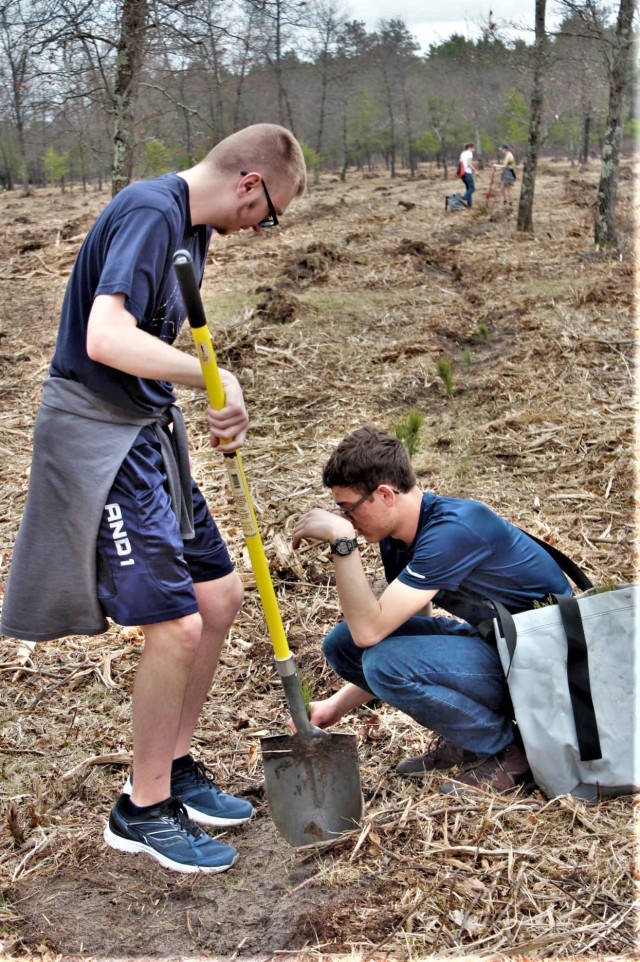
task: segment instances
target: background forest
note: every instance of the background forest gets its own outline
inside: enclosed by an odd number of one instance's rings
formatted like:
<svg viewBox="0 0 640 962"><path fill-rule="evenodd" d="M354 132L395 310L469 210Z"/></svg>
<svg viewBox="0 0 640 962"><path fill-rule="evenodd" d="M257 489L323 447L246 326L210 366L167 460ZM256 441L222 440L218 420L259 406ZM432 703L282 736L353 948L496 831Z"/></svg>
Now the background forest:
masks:
<svg viewBox="0 0 640 962"><path fill-rule="evenodd" d="M0 5L0 184L4 187L77 183L100 187L112 177L114 190L133 176L148 176L189 166L232 130L260 120L287 125L304 143L310 170L364 168L383 162L393 177L398 166L415 172L420 161L436 162L445 176L465 140L475 140L479 159L496 160L496 146L506 140L522 161L527 144L535 68L535 44L505 39L509 32L489 16L479 41L455 35L424 53L401 19L382 21L377 32L368 32L362 22L348 21L343 0L90 0L1 0ZM559 29L547 39L544 68L546 94L540 137L544 152L584 164L600 153L606 132L610 64L615 46L614 11L593 0L578 4L565 0L553 6L565 13ZM632 85L628 83L624 111L624 148L633 147Z"/></svg>

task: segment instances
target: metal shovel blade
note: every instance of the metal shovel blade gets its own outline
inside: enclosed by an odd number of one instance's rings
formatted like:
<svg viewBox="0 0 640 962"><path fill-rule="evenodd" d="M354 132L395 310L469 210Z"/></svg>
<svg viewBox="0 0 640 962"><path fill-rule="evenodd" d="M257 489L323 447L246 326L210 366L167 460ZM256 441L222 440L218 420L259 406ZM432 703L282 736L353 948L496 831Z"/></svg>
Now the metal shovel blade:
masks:
<svg viewBox="0 0 640 962"><path fill-rule="evenodd" d="M363 808L356 735L323 733L321 737L310 737L297 733L293 735L271 736L260 738L267 796L271 816L280 834L294 847L335 839L341 833L355 829L362 820Z"/></svg>

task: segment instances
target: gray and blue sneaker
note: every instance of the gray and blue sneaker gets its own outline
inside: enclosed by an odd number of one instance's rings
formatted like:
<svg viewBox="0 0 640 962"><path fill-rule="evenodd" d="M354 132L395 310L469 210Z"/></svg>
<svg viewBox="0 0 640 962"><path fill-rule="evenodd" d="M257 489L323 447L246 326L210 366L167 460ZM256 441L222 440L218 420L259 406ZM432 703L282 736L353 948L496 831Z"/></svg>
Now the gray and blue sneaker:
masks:
<svg viewBox="0 0 640 962"><path fill-rule="evenodd" d="M235 864L239 855L235 848L213 839L189 818L185 809L179 799L173 797L140 814L132 815L127 809L127 796L121 795L113 806L104 833L104 841L114 849L133 854L145 853L151 856L166 868L183 873L217 873L225 871Z"/></svg>
<svg viewBox="0 0 640 962"><path fill-rule="evenodd" d="M244 823L252 817L253 807L250 802L225 793L215 785L209 769L202 763L189 756L189 761L177 770L172 772L171 781L171 793L182 802L190 819L201 825L220 827L233 827ZM123 793L130 794L132 790L132 776L130 775L123 789Z"/></svg>

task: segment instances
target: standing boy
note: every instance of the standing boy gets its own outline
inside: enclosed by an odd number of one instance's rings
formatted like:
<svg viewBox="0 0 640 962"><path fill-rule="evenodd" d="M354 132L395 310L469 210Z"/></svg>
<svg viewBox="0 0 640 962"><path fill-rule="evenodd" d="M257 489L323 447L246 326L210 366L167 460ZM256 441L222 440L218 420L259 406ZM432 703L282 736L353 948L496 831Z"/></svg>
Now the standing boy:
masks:
<svg viewBox="0 0 640 962"><path fill-rule="evenodd" d="M211 235L275 226L291 201L305 189L306 173L302 149L289 131L276 125L259 124L238 131L217 144L202 161L186 171L136 183L122 190L95 221L81 248L66 290L55 352L36 421L29 494L12 561L2 617L2 631L7 635L41 641L73 634L97 634L107 629L106 616L123 625L142 626L145 641L133 689L133 770L127 789L114 804L104 836L108 844L124 852L146 852L166 867L183 872L217 872L229 868L237 859L236 849L213 839L195 823L213 826L238 825L252 816L251 804L219 791L203 764L189 754L193 733L217 666L223 640L242 603L242 585L200 491L190 477L185 430L172 386L205 387L197 357L172 346L186 316L172 260L177 249L188 249L201 280ZM249 421L240 387L232 373L221 371L227 401L222 411L206 410L211 444L224 453L242 446Z"/></svg>

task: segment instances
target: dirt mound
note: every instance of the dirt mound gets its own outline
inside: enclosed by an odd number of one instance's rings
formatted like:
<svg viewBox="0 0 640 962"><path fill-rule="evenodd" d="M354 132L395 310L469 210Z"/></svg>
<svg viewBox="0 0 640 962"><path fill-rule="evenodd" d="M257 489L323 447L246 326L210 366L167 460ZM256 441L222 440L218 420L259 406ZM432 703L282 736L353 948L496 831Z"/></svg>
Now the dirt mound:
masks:
<svg viewBox="0 0 640 962"><path fill-rule="evenodd" d="M322 243L316 243L309 245L304 254L298 256L293 263L285 265L281 271L279 283L289 281L300 287L304 287L313 284L324 283L328 280L331 266L341 259L339 254L332 248Z"/></svg>
<svg viewBox="0 0 640 962"><path fill-rule="evenodd" d="M259 299L255 309L256 314L271 323L283 324L293 321L300 311L300 303L295 297L280 290L263 286L256 289Z"/></svg>

